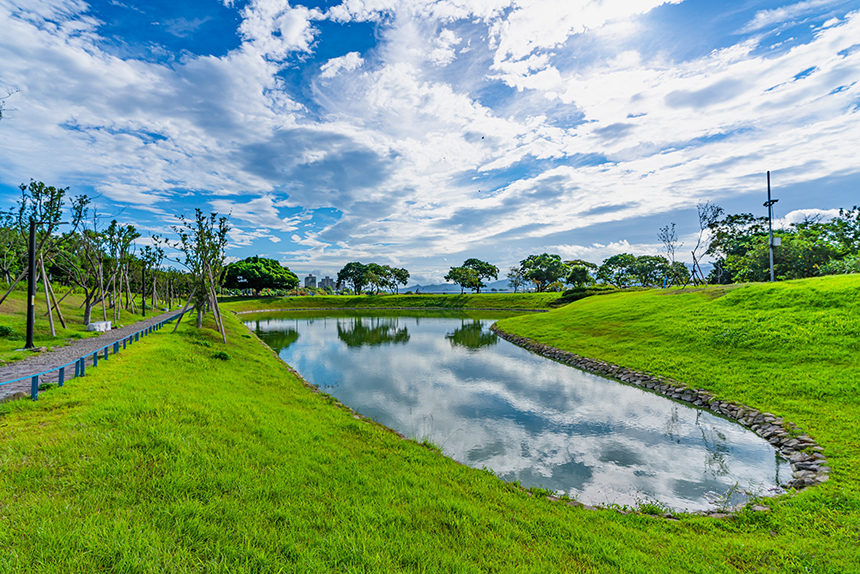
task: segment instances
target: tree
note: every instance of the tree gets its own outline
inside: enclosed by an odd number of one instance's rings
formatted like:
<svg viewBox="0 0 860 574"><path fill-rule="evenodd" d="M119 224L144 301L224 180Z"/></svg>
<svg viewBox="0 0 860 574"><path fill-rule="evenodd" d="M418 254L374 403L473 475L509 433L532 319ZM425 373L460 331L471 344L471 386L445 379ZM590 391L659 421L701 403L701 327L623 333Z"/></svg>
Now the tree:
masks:
<svg viewBox="0 0 860 574"><path fill-rule="evenodd" d="M474 290L479 289L482 284L477 272L474 269L465 267L451 267L448 273L444 278L447 281L453 282L461 286L461 295L466 288Z"/></svg>
<svg viewBox="0 0 860 574"><path fill-rule="evenodd" d="M722 208L708 201L708 202L697 204L697 214L699 227L699 231L696 244L692 250L693 266L693 278L699 277L696 274L697 269L701 275L701 281L705 283L706 279L699 268L699 262L702 256L698 251L703 250L704 254L707 254L710 248L710 229L724 212Z"/></svg>
<svg viewBox="0 0 860 574"><path fill-rule="evenodd" d="M391 268L392 281L392 285L396 292L399 292L398 285L406 286L409 280L410 276L409 271L404 268Z"/></svg>
<svg viewBox="0 0 860 574"><path fill-rule="evenodd" d="M197 327L201 329L204 311L207 307L212 309L216 323L222 336L222 340L226 343L226 332L224 328L217 300L215 279L222 276L228 232L230 227L226 217L219 217L217 213L211 213L208 217L199 209L195 209L195 218L189 221L182 215L178 216L180 225L170 226L180 239L173 246L183 252L185 259L181 262L192 274L193 286L189 300L194 299L197 312ZM181 315L176 327L182 319Z"/></svg>
<svg viewBox="0 0 860 574"><path fill-rule="evenodd" d="M340 289L342 285L352 285L355 295L359 295L363 287L368 284L368 271L367 266L357 262L351 262L346 265L338 272L337 279L337 288Z"/></svg>
<svg viewBox="0 0 860 574"><path fill-rule="evenodd" d="M499 269L495 266L487 262L474 258L470 258L463 263L462 267L474 270L478 278L476 290L480 294L480 288L485 286L482 281L483 279L498 278Z"/></svg>
<svg viewBox="0 0 860 574"><path fill-rule="evenodd" d="M635 279L638 284L644 287L652 287L661 284L664 278L667 278L671 270L669 261L664 256L656 256L645 255L636 257L630 269L630 273Z"/></svg>
<svg viewBox="0 0 860 574"><path fill-rule="evenodd" d="M366 265L366 273L367 283L374 287L376 295L379 294L380 289L388 288L393 279L390 267L381 265L376 263L370 263Z"/></svg>
<svg viewBox="0 0 860 574"><path fill-rule="evenodd" d="M564 262L568 269L568 273L564 281L576 288L580 288L594 283L594 279L591 274L599 268L596 264L583 260L579 259Z"/></svg>
<svg viewBox="0 0 860 574"><path fill-rule="evenodd" d="M515 294L520 287L525 288L526 281L522 267L518 265L511 267L507 275L509 286L513 288Z"/></svg>
<svg viewBox="0 0 860 574"><path fill-rule="evenodd" d="M676 225L673 221L670 225L667 225L659 229L658 238L664 245L669 263L675 263L675 255L677 248L683 246L683 242L679 244L676 229Z"/></svg>
<svg viewBox="0 0 860 574"><path fill-rule="evenodd" d="M531 255L520 262L525 278L535 283L537 292L543 292L549 284L556 282L566 275L568 271L567 267L562 261L559 255L544 253L540 255Z"/></svg>
<svg viewBox="0 0 860 574"><path fill-rule="evenodd" d="M636 263L636 258L633 254L621 253L605 259L597 271L596 278L601 282L613 285L620 288L624 288L629 286L636 280L632 272L632 266Z"/></svg>
<svg viewBox="0 0 860 574"><path fill-rule="evenodd" d="M276 260L255 256L229 264L225 269L224 280L224 286L228 288L251 288L257 293L266 288L273 289L296 289L299 284L299 279L295 274Z"/></svg>

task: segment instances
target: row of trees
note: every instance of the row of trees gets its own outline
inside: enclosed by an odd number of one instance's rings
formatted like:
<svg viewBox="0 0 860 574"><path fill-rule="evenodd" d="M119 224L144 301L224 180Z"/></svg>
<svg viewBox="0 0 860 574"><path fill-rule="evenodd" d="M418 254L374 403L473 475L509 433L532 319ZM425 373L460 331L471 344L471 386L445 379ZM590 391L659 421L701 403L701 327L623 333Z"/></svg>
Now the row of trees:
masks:
<svg viewBox="0 0 860 574"><path fill-rule="evenodd" d="M0 299L1 305L14 288L28 277L30 227L34 221L36 279L45 295L51 331L55 336L54 315L66 326L59 303L75 290L83 293L83 323L91 323L96 308L100 307L102 320L119 320L120 310L144 314L148 298L150 308L175 306L187 294L186 309L193 303L198 311L198 326L202 325L204 311L212 308L222 337L226 338L215 295L217 280L222 274L228 227L227 219L213 214L207 216L197 209L193 220L181 216L172 228L179 240L172 242L156 235L149 238L149 244L141 249L135 244L142 236L133 225L123 225L114 220L105 226L91 199L86 194L67 198L67 189L32 181L18 186L22 194L12 209L0 213L0 276L11 285ZM168 265L167 248L175 249L182 255L170 261L186 267L184 273ZM61 296L53 289L56 285L67 292ZM67 199L69 217L63 222ZM139 308L134 297L139 294L142 304Z"/></svg>
<svg viewBox="0 0 860 574"><path fill-rule="evenodd" d="M349 286L356 295L361 293L365 286L369 286L378 294L381 290L386 289L396 293L399 289L399 285L407 285L410 275L409 271L403 268L395 268L390 266L373 263L363 264L359 262L349 262L338 272L336 286L338 290Z"/></svg>
<svg viewBox="0 0 860 574"><path fill-rule="evenodd" d="M818 218L810 218L783 229L774 230L774 237L780 239L780 245L774 248L774 270L776 279L792 279L840 273L860 272L860 207L856 206L849 210L840 209L838 215L829 221L823 221ZM720 216L709 225L710 240L706 253L715 258L714 268L707 280L713 283L724 283L769 280L768 218L746 213L725 216L720 209Z"/></svg>

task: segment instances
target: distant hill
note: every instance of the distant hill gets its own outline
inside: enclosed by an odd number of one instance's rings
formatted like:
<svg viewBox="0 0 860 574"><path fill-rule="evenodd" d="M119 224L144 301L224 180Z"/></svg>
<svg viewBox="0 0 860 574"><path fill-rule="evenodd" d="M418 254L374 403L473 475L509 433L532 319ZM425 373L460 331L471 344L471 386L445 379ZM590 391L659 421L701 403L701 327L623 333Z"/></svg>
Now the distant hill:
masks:
<svg viewBox="0 0 860 574"><path fill-rule="evenodd" d="M459 294L461 290L460 286L452 283L448 284L416 285L410 286L400 292L408 291L424 293L454 293ZM499 292L512 292L507 279L502 279L487 284L487 287L481 289L481 293L491 293L494 288ZM471 290L466 290L466 293L471 293Z"/></svg>

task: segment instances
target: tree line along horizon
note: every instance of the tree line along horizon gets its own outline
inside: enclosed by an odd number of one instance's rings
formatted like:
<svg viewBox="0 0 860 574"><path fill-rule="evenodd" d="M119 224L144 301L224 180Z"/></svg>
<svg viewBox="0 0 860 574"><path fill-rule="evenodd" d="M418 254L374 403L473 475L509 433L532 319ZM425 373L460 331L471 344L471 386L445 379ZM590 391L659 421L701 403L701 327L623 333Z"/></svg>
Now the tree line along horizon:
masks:
<svg viewBox="0 0 860 574"><path fill-rule="evenodd" d="M176 224L169 226L178 239L172 241L153 233L141 249L135 242L143 236L133 225L121 225L114 219L106 225L91 199L84 194L69 198L70 225L63 233L56 224L63 216L68 188L58 188L33 181L19 186L21 195L12 209L0 212L0 276L9 286L0 302L27 276L29 222L42 222L35 225L37 281L41 282L51 309L56 311L62 298L54 294L51 282L83 292L83 322L90 323L95 307L100 306L102 319L117 318L121 308L137 314L139 299L149 300L148 307L171 306L185 298L197 309L199 325L202 313L212 308L217 315L216 291L252 289L256 294L276 295L326 291L322 289L298 291L298 276L275 260L257 256L226 264L228 218L196 209L194 218L176 216ZM664 246L665 255L616 254L598 264L579 259L565 261L556 253L531 254L507 271L508 285L516 292L533 284L536 292L553 291L603 284L620 288L759 281L769 279L768 219L747 213L726 214L723 209L708 202L697 206L699 232L690 252L692 265L675 257L684 245L678 241L674 222L659 229L658 237ZM781 241L774 254L775 278L783 280L830 274L860 272L860 208L855 206L826 221L812 217L773 232ZM337 292L396 292L409 281L409 270L379 263L348 262L337 274ZM499 278L500 268L489 262L473 258L450 268L444 279L476 293L487 287L485 281ZM698 263L706 256L714 258L713 269L705 276ZM176 249L180 257L167 257L166 248Z"/></svg>
<svg viewBox="0 0 860 574"><path fill-rule="evenodd" d="M706 201L697 205L699 228L690 252L691 264L678 260L677 255L683 245L678 238L674 222L660 228L657 236L663 245L665 255L637 255L622 253L608 257L599 265L582 259L564 260L557 254L532 254L510 268L506 276L510 287L516 292L532 284L537 292L563 291L567 286L578 290L598 283L619 288L693 285L765 281L769 280L769 251L768 218L747 213L727 214L718 206ZM774 271L777 280L796 279L824 275L860 272L860 207L840 209L838 215L827 221L812 217L773 232L782 243L774 249ZM275 260L255 256L227 266L225 286L253 288L259 294L261 290L295 289L299 282L298 277ZM336 291L347 289L358 295L369 286L371 294L383 290L398 292L400 285L406 285L410 275L408 270L375 263L356 262L349 262L337 273ZM501 270L490 262L470 257L462 265L451 267L443 280L459 285L463 294L466 289L479 293L486 287L485 280L498 279ZM713 267L707 275L702 271L700 261L707 256L714 258ZM243 279L245 283L236 282L236 277Z"/></svg>

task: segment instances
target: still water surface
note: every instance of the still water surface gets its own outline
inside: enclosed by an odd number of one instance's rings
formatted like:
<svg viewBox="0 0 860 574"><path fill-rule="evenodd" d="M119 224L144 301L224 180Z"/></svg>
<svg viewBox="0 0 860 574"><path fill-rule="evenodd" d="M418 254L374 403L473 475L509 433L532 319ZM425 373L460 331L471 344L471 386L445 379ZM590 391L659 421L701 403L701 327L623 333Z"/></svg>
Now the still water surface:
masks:
<svg viewBox="0 0 860 574"><path fill-rule="evenodd" d="M637 388L612 381L542 358L495 336L488 327L502 315L439 314L407 317L390 312L328 313L295 312L291 314L265 315L245 323L309 381L357 411L410 437L431 439L446 455L476 468L488 467L504 480L564 492L587 504L632 504L656 500L673 509L701 510L746 499L743 490L762 495L776 493L778 484L790 477L790 468L767 442L736 423Z"/></svg>

